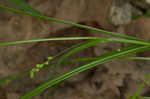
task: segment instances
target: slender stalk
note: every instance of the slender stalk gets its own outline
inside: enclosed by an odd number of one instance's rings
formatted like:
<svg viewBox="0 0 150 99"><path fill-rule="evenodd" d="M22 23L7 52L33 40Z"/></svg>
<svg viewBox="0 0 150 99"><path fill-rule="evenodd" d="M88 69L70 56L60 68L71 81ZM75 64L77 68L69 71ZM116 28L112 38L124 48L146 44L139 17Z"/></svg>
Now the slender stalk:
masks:
<svg viewBox="0 0 150 99"><path fill-rule="evenodd" d="M46 20L55 22L60 23L71 25L73 26L82 28L90 30L99 32L107 34L114 36L115 36L128 39L140 40L142 40L135 37L124 35L119 33L111 32L104 30L96 28L95 28L88 26L75 23L68 21L61 20L54 18L42 15L33 13L28 11L23 11L12 8L7 7L0 5L0 8L4 10L10 11L16 13L27 15L33 16L38 18L45 19Z"/></svg>
<svg viewBox="0 0 150 99"><path fill-rule="evenodd" d="M44 38L40 39L28 40L17 41L5 42L0 42L0 46L4 46L13 45L20 44L31 43L35 42L50 41L56 41L60 40L58 41L63 40L92 40L90 39L94 40L98 39L97 40L99 39L100 40L112 42L115 42L128 43L140 45L145 45L150 46L150 42L144 41L131 40L119 38L113 38L99 37L60 37L56 38Z"/></svg>
<svg viewBox="0 0 150 99"><path fill-rule="evenodd" d="M92 37L60 37L58 38L45 38L41 39L29 40L16 41L12 42L13 41L9 42L2 42L1 41L0 46L4 46L18 44L30 43L37 42L46 41L50 41L63 40L83 40L96 39L106 39L106 38Z"/></svg>
<svg viewBox="0 0 150 99"><path fill-rule="evenodd" d="M132 97L131 99L136 99L136 98L146 83L150 78L150 73L148 73L148 74L141 84L140 85L136 91L136 92Z"/></svg>
<svg viewBox="0 0 150 99"><path fill-rule="evenodd" d="M125 59L134 60L150 60L150 57L124 57Z"/></svg>
<svg viewBox="0 0 150 99"><path fill-rule="evenodd" d="M144 41L132 40L120 38L111 38L108 40L116 42L129 43L143 45L148 45L149 47L150 43L150 42L146 41Z"/></svg>
<svg viewBox="0 0 150 99"><path fill-rule="evenodd" d="M141 51L147 50L150 49L150 47L148 46L130 46L130 47L123 49L119 52L115 51L111 53L107 53L100 56L99 59L98 59L95 61L90 62L86 64L82 65L75 69L65 73L64 74L53 79L42 84L38 87L27 93L19 99L30 99L34 96L40 93L46 89L59 83L71 77L72 77L72 76L84 71L94 67L97 65L102 64L106 62L111 61L113 59L115 59L123 55L126 55L130 53L135 53Z"/></svg>

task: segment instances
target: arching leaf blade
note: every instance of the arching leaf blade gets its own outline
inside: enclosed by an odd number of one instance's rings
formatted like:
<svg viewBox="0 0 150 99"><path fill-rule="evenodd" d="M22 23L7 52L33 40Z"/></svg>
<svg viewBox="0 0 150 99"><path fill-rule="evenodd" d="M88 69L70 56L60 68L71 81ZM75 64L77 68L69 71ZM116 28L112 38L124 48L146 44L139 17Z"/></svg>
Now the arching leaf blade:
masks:
<svg viewBox="0 0 150 99"><path fill-rule="evenodd" d="M95 61L90 62L86 64L82 65L79 67L75 69L70 71L70 72L65 73L62 75L58 77L43 84L42 84L38 87L31 91L27 93L19 99L32 99L30 98L40 93L46 89L65 80L66 79L67 79L73 76L74 75L75 75L86 70L96 66L97 65L110 61L113 59L115 59L122 56L132 53L135 53L140 51L144 51L150 49L150 47L148 46L142 46L132 45L134 46L126 47L124 48L119 51L114 51L107 53L104 54L99 57L100 58Z"/></svg>
<svg viewBox="0 0 150 99"><path fill-rule="evenodd" d="M12 3L13 3L17 6L21 8L25 11L28 11L35 14L41 15L41 13L37 10L33 8L23 0L7 0Z"/></svg>

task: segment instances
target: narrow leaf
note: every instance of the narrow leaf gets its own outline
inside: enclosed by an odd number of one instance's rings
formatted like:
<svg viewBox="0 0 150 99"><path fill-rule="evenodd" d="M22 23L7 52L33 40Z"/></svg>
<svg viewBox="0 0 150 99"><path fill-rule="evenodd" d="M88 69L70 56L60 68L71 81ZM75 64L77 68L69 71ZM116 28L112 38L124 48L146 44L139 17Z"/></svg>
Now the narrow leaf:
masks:
<svg viewBox="0 0 150 99"><path fill-rule="evenodd" d="M144 51L150 49L150 47L148 46L140 46L132 45L134 46L126 47L124 48L119 51L114 51L107 53L104 54L99 57L100 58L95 61L90 62L86 64L82 65L79 67L75 69L70 71L71 72L64 73L64 74L45 83L40 85L40 86L29 92L20 98L21 99L32 99L30 98L40 93L46 89L59 83L73 76L74 75L75 75L86 70L96 66L97 65L110 61L113 59L115 59L124 55L126 55L130 53L135 53L140 51Z"/></svg>
<svg viewBox="0 0 150 99"><path fill-rule="evenodd" d="M136 60L150 60L150 57L123 57L123 59Z"/></svg>
<svg viewBox="0 0 150 99"><path fill-rule="evenodd" d="M50 41L55 41L58 40L56 41L63 40L84 40L93 39L106 40L110 42L117 42L128 43L140 45L150 45L150 42L144 41L140 41L132 40L117 38L113 38L99 37L60 37L58 38L45 38L41 39L29 40L16 41L6 42L0 42L0 46L4 46L13 45L20 44L31 43L35 42Z"/></svg>
<svg viewBox="0 0 150 99"><path fill-rule="evenodd" d="M7 7L0 5L0 8L4 10L10 11L16 13L20 13L21 14L33 16L41 19L45 19L46 20L55 22L60 23L71 25L73 26L82 28L87 29L92 31L96 31L102 33L108 34L114 36L116 36L122 38L130 39L137 40L142 40L135 37L124 35L119 33L111 32L104 30L88 26L75 23L68 21L61 20L54 18L46 16L33 13L27 11L23 11L12 8Z"/></svg>
<svg viewBox="0 0 150 99"><path fill-rule="evenodd" d="M0 46L4 46L13 45L20 44L31 43L35 42L48 41L54 41L58 40L56 41L61 40L82 40L95 39L104 39L106 38L92 37L60 37L58 38L48 38L42 39L28 40L19 41L9 42L0 42Z"/></svg>
<svg viewBox="0 0 150 99"><path fill-rule="evenodd" d="M8 82L16 79L22 77L29 72L22 72L24 73L10 75L6 77L0 78L0 85L5 83L9 83Z"/></svg>
<svg viewBox="0 0 150 99"><path fill-rule="evenodd" d="M32 13L41 15L39 11L33 8L23 0L8 0L8 1L13 3L17 6L21 8L25 11L28 11Z"/></svg>
<svg viewBox="0 0 150 99"><path fill-rule="evenodd" d="M52 78L52 77L56 71L57 68L63 63L64 59L65 59L70 56L77 52L78 52L84 49L88 48L92 46L94 46L99 43L101 42L105 42L109 39L96 39L98 40L93 40L85 42L82 43L78 45L66 53L62 56L60 58L57 62L57 63L54 69L53 68L53 72L50 74L49 79Z"/></svg>
<svg viewBox="0 0 150 99"><path fill-rule="evenodd" d="M150 78L150 73L148 73L148 74L141 84L140 85L131 99L136 99L136 98L146 83Z"/></svg>
<svg viewBox="0 0 150 99"><path fill-rule="evenodd" d="M136 99L150 99L150 97L137 96ZM126 99L132 99L133 95L130 95L129 94L125 95L126 97Z"/></svg>

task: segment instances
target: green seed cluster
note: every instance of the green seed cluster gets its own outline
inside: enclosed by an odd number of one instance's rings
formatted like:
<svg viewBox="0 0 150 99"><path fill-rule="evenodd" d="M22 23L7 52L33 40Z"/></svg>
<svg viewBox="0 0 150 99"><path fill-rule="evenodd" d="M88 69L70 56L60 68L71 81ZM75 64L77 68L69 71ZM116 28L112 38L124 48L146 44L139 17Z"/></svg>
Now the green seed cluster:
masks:
<svg viewBox="0 0 150 99"><path fill-rule="evenodd" d="M48 65L53 58L54 57L48 57L48 60L41 64L36 64L36 65L30 72L30 78L33 79L34 78L34 74L37 72L38 72L46 65Z"/></svg>

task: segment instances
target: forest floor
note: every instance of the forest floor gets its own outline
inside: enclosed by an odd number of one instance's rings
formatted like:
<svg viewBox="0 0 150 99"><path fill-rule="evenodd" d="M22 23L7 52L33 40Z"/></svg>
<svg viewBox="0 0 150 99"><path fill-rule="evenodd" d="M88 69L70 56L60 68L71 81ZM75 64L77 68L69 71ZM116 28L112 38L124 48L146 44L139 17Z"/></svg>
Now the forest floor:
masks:
<svg viewBox="0 0 150 99"><path fill-rule="evenodd" d="M150 24L150 18L144 17L144 13L146 12L150 5L149 3L144 2L140 2L140 0L74 0L27 0L30 5L31 5L45 15L52 17L86 25L94 27L101 29L115 32L138 37L146 40L150 40L150 32L149 28ZM125 99L124 94L133 94L148 72L150 72L150 61L144 61L128 60L116 59L98 66L90 70L81 73L69 79L64 82L59 86L50 94L51 88L48 89L39 95L32 98L34 99ZM0 10L0 40L1 42L33 39L49 37L55 37L78 36L108 36L101 33L96 32L74 27L67 25L51 22L34 18L29 16L25 16L4 11ZM53 56L65 49L79 43L84 40L80 40L78 41L56 41L35 43L2 47L0 49L0 77L4 77L9 75L18 73L23 72L32 68L37 64L44 62L48 56ZM25 77L12 81L7 84L0 86L0 99L19 99L19 97L24 95L27 92L40 85L43 81L48 79L50 72L52 72L53 68L49 68L41 71L31 80L28 74ZM94 47L89 48L74 55L70 58L91 57L96 56L114 49L119 49L127 44L113 43L108 43L106 44L101 44ZM78 66L83 63L79 62L80 63L69 63L63 64L55 71L57 72L55 76L59 75ZM141 95L146 96L150 96L150 91L148 83L147 83L141 92ZM132 56L143 56L148 57L150 53L149 51L141 53L135 54ZM11 7L12 5L6 2L0 2L0 4L4 4ZM141 16L137 18L134 16Z"/></svg>

